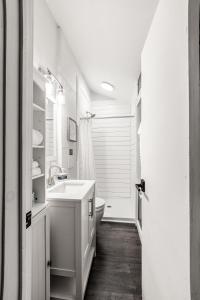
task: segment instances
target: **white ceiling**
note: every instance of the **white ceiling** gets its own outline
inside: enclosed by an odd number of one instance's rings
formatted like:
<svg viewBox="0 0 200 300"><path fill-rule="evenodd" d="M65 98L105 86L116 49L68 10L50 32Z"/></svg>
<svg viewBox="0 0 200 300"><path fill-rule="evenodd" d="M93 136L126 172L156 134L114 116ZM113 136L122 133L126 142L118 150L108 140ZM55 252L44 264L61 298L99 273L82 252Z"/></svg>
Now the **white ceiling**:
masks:
<svg viewBox="0 0 200 300"><path fill-rule="evenodd" d="M94 92L110 96L122 101L130 101L134 87L134 83L137 79L140 72L140 59L141 53L156 7L158 0L47 0L49 7L58 25L62 28L75 57L90 88ZM108 81L115 85L116 89L113 93L104 92L100 85L102 81Z"/></svg>

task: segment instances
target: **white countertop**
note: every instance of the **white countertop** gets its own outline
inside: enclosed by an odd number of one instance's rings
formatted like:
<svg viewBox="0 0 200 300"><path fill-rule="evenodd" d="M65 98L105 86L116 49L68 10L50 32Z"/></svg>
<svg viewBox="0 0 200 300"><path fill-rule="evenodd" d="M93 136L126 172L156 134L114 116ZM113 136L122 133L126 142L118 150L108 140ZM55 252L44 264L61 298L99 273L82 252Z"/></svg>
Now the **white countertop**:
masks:
<svg viewBox="0 0 200 300"><path fill-rule="evenodd" d="M54 199L59 199L67 201L71 200L76 201L81 201L86 195L95 183L95 181L93 180L67 180L58 183L54 186L47 189L47 201L56 200Z"/></svg>

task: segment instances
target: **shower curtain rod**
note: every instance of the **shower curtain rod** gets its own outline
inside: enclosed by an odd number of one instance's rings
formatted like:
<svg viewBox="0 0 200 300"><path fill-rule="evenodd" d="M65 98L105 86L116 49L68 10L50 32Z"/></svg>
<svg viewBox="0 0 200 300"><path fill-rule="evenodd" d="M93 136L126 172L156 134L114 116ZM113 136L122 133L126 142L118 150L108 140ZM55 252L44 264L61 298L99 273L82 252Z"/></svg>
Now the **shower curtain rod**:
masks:
<svg viewBox="0 0 200 300"><path fill-rule="evenodd" d="M92 119L106 119L121 118L133 118L136 116L132 115L123 115L119 116L115 115L117 116L105 116L95 117ZM87 117L82 117L84 118L80 118L81 120L86 119L91 119Z"/></svg>

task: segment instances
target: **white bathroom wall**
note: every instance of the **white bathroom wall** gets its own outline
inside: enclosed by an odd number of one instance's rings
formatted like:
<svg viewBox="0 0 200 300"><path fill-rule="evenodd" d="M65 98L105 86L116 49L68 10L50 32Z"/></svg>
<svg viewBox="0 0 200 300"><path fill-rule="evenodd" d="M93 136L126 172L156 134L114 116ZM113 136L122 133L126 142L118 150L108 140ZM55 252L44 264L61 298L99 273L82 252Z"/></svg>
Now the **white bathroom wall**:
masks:
<svg viewBox="0 0 200 300"><path fill-rule="evenodd" d="M108 218L123 219L135 219L135 191L134 186L135 182L134 173L135 166L134 155L134 146L135 142L133 133L134 129L134 118L112 118L108 119L93 119L93 137L97 187L97 194L106 200L106 209L104 217ZM107 99L97 95L93 94L92 99L92 112L95 113L97 118L101 116L122 116L131 114L131 108L129 103L124 104L115 100Z"/></svg>
<svg viewBox="0 0 200 300"><path fill-rule="evenodd" d="M90 110L90 93L87 85L84 80L74 57L67 42L67 41L62 32L59 28L59 42L58 61L58 65L57 72L59 75L65 89L65 100L66 98L64 109L62 109L62 165L70 171L71 169L71 178L77 178L78 143L70 142L67 140L68 116L77 121L77 127L79 124L80 117L86 114L86 111ZM73 149L74 153L74 156L69 156L69 149Z"/></svg>
<svg viewBox="0 0 200 300"><path fill-rule="evenodd" d="M57 163L66 168L71 178L76 178L77 174L77 143L72 143L67 140L68 120L68 116L78 121L77 116L77 111L80 115L84 115L86 110L90 110L90 93L80 71L78 64L77 64L66 38L63 33L61 28L58 27L49 9L45 0L34 0L34 64L36 67L40 66L47 67L57 76L62 83L65 90L65 105L58 105L58 136ZM81 86L81 90L88 96L81 100L78 92ZM73 156L69 156L69 149L73 149ZM77 102L81 101L82 101L77 107Z"/></svg>
<svg viewBox="0 0 200 300"><path fill-rule="evenodd" d="M190 266L189 201L189 104L188 81L188 0L160 0L142 55L142 119L141 150L142 176L146 182L146 195L143 199L142 257L143 267L143 300L190 300Z"/></svg>
<svg viewBox="0 0 200 300"><path fill-rule="evenodd" d="M39 65L47 66L53 71L51 72L56 72L56 56L57 48L56 50L57 40L57 30L56 25L52 16L50 12L47 7L46 0L33 0L34 12L34 33L33 31L34 38L33 42L34 50L33 56L34 62L34 66L38 67Z"/></svg>

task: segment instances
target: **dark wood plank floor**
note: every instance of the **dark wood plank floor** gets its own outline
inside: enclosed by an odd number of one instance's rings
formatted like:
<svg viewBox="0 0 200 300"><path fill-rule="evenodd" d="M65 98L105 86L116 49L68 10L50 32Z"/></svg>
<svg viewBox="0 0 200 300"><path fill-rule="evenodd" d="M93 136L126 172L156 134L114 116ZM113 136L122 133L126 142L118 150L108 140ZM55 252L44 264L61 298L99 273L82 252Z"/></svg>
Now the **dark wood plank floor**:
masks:
<svg viewBox="0 0 200 300"><path fill-rule="evenodd" d="M135 225L103 222L97 230L97 255L93 262L85 297L85 300L142 300L141 291L141 246L138 234Z"/></svg>

